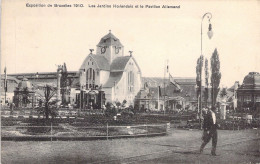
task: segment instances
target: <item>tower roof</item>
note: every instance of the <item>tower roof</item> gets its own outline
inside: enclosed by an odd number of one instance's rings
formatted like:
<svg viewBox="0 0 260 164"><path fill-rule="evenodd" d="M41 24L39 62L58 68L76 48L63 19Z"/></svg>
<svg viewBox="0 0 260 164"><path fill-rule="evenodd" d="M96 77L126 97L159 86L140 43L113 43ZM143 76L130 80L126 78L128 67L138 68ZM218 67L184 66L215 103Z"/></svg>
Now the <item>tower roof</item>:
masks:
<svg viewBox="0 0 260 164"><path fill-rule="evenodd" d="M249 74L245 76L244 81L243 79L243 83L240 88L241 89L253 89L260 88L260 74L257 72L249 72Z"/></svg>
<svg viewBox="0 0 260 164"><path fill-rule="evenodd" d="M260 74L257 72L248 72L250 73L246 76L245 77L243 83L243 85L260 85Z"/></svg>
<svg viewBox="0 0 260 164"><path fill-rule="evenodd" d="M24 89L27 88L30 92L32 90L32 86L30 82L29 82L27 78L23 78L21 82L18 84L18 88L20 89Z"/></svg>
<svg viewBox="0 0 260 164"><path fill-rule="evenodd" d="M111 46L111 45L119 47L123 47L123 46L118 38L114 36L111 32L111 30L108 34L101 38L101 39L97 46Z"/></svg>

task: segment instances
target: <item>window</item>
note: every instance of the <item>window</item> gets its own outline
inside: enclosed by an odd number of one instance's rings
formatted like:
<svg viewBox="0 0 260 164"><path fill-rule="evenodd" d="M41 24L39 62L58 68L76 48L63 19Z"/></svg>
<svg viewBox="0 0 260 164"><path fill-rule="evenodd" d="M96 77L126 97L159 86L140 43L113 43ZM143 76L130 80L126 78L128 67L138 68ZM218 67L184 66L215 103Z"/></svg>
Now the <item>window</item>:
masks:
<svg viewBox="0 0 260 164"><path fill-rule="evenodd" d="M128 90L131 92L133 92L134 88L134 74L131 70L129 73L128 71Z"/></svg>
<svg viewBox="0 0 260 164"><path fill-rule="evenodd" d="M95 70L93 68L89 68L86 73L86 83L87 89L90 88L94 87L95 85Z"/></svg>
<svg viewBox="0 0 260 164"><path fill-rule="evenodd" d="M244 102L252 101L251 100L251 95L245 95L244 98Z"/></svg>

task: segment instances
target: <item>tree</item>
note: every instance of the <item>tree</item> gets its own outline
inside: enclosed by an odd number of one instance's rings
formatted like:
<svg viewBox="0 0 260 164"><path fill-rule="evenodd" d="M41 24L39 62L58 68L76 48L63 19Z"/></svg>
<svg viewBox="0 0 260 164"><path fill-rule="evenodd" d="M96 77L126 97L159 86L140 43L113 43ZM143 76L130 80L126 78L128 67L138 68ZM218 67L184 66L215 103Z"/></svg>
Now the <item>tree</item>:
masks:
<svg viewBox="0 0 260 164"><path fill-rule="evenodd" d="M209 77L208 66L208 59L205 59L205 89L204 94L205 96L204 97L206 105L207 107L208 97L208 90L209 82L208 81Z"/></svg>
<svg viewBox="0 0 260 164"><path fill-rule="evenodd" d="M220 89L219 88L220 81L221 79L220 66L219 55L217 49L215 49L211 57L211 80L212 90L211 94L212 100L212 107L215 106L217 96Z"/></svg>
<svg viewBox="0 0 260 164"><path fill-rule="evenodd" d="M27 107L28 103L30 103L29 96L30 98L30 93L28 87L26 87L22 89L22 98L23 96L22 101L23 106Z"/></svg>
<svg viewBox="0 0 260 164"><path fill-rule="evenodd" d="M117 113L115 108L112 103L108 102L106 104L106 111L105 112L106 116L113 116L117 114L115 113Z"/></svg>
<svg viewBox="0 0 260 164"><path fill-rule="evenodd" d="M44 113L44 114L47 120L48 118L49 120L49 116L55 117L57 113L56 114L56 109L55 105L57 100L51 101L52 97L54 96L56 92L56 88L53 87L49 85L45 85L47 86L43 87L44 91L44 104L45 104L43 108L39 109L41 110L40 112Z"/></svg>
<svg viewBox="0 0 260 164"><path fill-rule="evenodd" d="M124 99L121 105L122 108L125 108L127 101L125 100Z"/></svg>
<svg viewBox="0 0 260 164"><path fill-rule="evenodd" d="M221 92L220 93L220 97L223 98L227 95L227 88L222 88Z"/></svg>
<svg viewBox="0 0 260 164"><path fill-rule="evenodd" d="M70 94L68 93L69 91L68 87L69 87L71 83L71 82L69 78L68 77L68 73L66 65L66 63L64 63L64 65L62 67L61 78L60 82L61 90L62 104L66 104L67 103L66 96L66 95Z"/></svg>
<svg viewBox="0 0 260 164"><path fill-rule="evenodd" d="M198 109L198 113L202 112L201 111L202 103L202 99L199 98L203 95L201 95L202 79L201 80L202 76L203 61L204 59L202 55L198 58L197 62L196 71L197 76L196 78L197 88L198 86L197 91L197 96L199 108Z"/></svg>
<svg viewBox="0 0 260 164"><path fill-rule="evenodd" d="M197 60L196 73L197 77L196 75L196 83L198 87L197 92L197 97L199 97L201 88L201 77L202 73L203 61L203 56L201 55Z"/></svg>
<svg viewBox="0 0 260 164"><path fill-rule="evenodd" d="M121 108L121 103L119 101L115 102L116 105L118 110L122 109Z"/></svg>

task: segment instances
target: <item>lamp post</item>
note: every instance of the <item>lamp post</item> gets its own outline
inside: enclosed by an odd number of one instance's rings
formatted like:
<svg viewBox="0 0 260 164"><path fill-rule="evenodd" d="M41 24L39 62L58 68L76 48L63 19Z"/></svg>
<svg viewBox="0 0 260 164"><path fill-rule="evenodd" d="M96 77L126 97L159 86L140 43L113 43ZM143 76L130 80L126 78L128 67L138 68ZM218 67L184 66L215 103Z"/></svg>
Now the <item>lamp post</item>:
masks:
<svg viewBox="0 0 260 164"><path fill-rule="evenodd" d="M209 39L211 39L213 35L211 22L210 21L212 17L212 14L209 12L208 12L204 14L201 21L201 54L200 58L201 62L203 62L203 55L202 51L203 43L202 45L203 41L202 43L203 38L202 40L203 36L202 38L203 31L202 33L203 29L203 21L206 16L208 19L209 25L207 34L208 34ZM201 64L200 67L201 68L200 71L200 87L199 85L200 90L199 103L199 108L200 112L199 113L200 115L199 119L201 123L202 109L202 63L199 63Z"/></svg>

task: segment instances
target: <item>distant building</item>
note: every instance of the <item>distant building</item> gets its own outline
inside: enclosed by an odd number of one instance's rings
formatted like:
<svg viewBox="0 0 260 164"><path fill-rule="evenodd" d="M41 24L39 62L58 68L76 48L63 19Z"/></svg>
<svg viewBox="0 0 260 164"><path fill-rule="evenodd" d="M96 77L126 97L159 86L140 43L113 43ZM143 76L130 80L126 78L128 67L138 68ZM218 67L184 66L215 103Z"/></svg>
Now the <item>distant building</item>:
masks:
<svg viewBox="0 0 260 164"><path fill-rule="evenodd" d="M13 101L16 107L32 107L35 102L35 92L32 87L31 83L25 78L23 78L23 79L18 85L14 91L14 96Z"/></svg>
<svg viewBox="0 0 260 164"><path fill-rule="evenodd" d="M169 79L159 78L144 77L143 80L144 89L140 90L140 91L136 97L135 107L136 105L140 110L143 109L147 109L160 111L164 110L177 111L184 109L186 109L195 110L197 105L196 88L196 83L195 78L177 78L179 77L174 78L174 82L170 82Z"/></svg>
<svg viewBox="0 0 260 164"><path fill-rule="evenodd" d="M81 65L79 71L67 71L67 77L71 83L66 90L69 90L69 100L71 105L76 105L81 108L92 107L100 108L107 102L115 103L116 102L122 102L126 100L128 105L134 105L134 99L141 88L142 83L141 74L141 70L136 61L132 55L132 51L128 56L124 52L124 48L119 39L109 32L106 36L102 37L96 48L96 54L91 52L85 59ZM47 84L59 88L57 85L57 72L39 72L35 73L28 73L8 74L8 78L17 79L17 82L12 86L10 81L7 82L7 86L14 89L9 89L14 93L15 89L18 85L19 80L23 80L25 78L36 88L42 88L40 86ZM3 84L4 79L1 79Z"/></svg>
<svg viewBox="0 0 260 164"><path fill-rule="evenodd" d="M4 84L4 80L5 80L3 75L1 75L1 103L3 106L5 99L6 96L6 103L12 103L13 101L14 91L18 85L20 81L20 80L17 79L13 77L7 76L7 90L5 93Z"/></svg>
<svg viewBox="0 0 260 164"><path fill-rule="evenodd" d="M110 31L108 34L101 39L96 48L96 54L91 53L86 57L81 66L79 72L80 98L81 106L89 105L93 105L100 101L99 106L103 105L105 101L113 103L118 102L122 103L125 99L128 105L133 105L135 96L139 91L141 87L141 70L131 53L131 51L129 55L125 55L124 51L124 47L121 43L119 39L114 36Z"/></svg>
<svg viewBox="0 0 260 164"><path fill-rule="evenodd" d="M257 72L248 72L250 73L246 76L244 78L242 85L237 89L238 105L238 110L251 112L256 114L258 113L259 115L260 111L260 74Z"/></svg>

